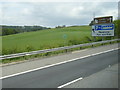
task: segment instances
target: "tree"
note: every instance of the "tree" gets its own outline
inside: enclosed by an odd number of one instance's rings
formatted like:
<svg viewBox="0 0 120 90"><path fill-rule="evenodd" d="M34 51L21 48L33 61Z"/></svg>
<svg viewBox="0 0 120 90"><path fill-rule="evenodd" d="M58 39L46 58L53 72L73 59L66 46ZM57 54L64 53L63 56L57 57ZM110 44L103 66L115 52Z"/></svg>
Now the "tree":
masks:
<svg viewBox="0 0 120 90"><path fill-rule="evenodd" d="M94 21L92 20L89 25L90 26L94 25Z"/></svg>
<svg viewBox="0 0 120 90"><path fill-rule="evenodd" d="M119 38L120 38L120 20L114 20L113 22L115 26L115 36Z"/></svg>

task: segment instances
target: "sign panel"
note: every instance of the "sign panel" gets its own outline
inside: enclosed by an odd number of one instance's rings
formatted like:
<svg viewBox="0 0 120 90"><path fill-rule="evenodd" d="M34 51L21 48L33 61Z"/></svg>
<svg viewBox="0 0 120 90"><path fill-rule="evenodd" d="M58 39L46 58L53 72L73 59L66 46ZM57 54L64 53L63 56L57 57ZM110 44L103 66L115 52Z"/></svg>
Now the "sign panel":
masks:
<svg viewBox="0 0 120 90"><path fill-rule="evenodd" d="M112 16L108 16L106 17L100 17L94 18L94 24L103 24L108 23L112 23L113 17Z"/></svg>
<svg viewBox="0 0 120 90"><path fill-rule="evenodd" d="M92 28L92 36L114 36L114 24L105 24L101 25L100 24L96 25L93 25Z"/></svg>

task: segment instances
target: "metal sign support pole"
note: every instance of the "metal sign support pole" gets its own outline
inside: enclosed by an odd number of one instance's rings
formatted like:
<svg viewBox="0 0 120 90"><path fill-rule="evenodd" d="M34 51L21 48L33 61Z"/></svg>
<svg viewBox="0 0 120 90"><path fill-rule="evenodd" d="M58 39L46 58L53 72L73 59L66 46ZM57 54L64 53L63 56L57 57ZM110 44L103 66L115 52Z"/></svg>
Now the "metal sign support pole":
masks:
<svg viewBox="0 0 120 90"><path fill-rule="evenodd" d="M94 36L94 43L96 40L96 36Z"/></svg>
<svg viewBox="0 0 120 90"><path fill-rule="evenodd" d="M104 37L102 35L102 41L104 41ZM103 42L102 45L104 45Z"/></svg>
<svg viewBox="0 0 120 90"><path fill-rule="evenodd" d="M102 35L102 41L104 41L104 37Z"/></svg>

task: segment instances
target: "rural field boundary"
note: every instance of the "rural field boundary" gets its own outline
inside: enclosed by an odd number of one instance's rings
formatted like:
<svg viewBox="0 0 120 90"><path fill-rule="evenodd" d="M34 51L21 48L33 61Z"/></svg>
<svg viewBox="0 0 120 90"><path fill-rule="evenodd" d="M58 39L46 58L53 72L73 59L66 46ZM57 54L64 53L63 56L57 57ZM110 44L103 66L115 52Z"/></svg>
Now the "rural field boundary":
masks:
<svg viewBox="0 0 120 90"><path fill-rule="evenodd" d="M88 43L76 45L70 46L61 47L57 48L48 49L35 51L27 52L19 53L15 54L5 55L0 56L0 60L8 59L13 58L25 56L33 55L38 54L51 52L56 51L62 50L66 50L66 53L68 49L76 48L81 47L79 48L86 46L90 46L94 47L94 45L101 44L102 44L102 45L106 43L110 43L111 44L113 42L118 41L116 42L120 41L120 39L114 39L112 40L108 40L96 42Z"/></svg>

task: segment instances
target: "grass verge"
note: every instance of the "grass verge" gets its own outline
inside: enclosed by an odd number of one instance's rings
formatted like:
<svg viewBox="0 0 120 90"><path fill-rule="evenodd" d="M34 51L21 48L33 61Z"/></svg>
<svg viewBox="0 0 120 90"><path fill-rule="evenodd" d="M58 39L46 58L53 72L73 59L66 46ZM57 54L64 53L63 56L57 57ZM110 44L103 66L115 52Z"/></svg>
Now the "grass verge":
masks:
<svg viewBox="0 0 120 90"><path fill-rule="evenodd" d="M45 53L38 54L34 55L24 56L15 58L7 59L2 60L1 63L3 64L15 62L19 62L31 60L38 58L42 58L46 57L53 56L66 53L78 50L82 50L88 48L98 47L99 46L112 44L116 43L120 43L120 41L118 42L119 41L114 41L114 42L102 44L97 44L93 46L87 46L75 48L64 50L57 51Z"/></svg>

